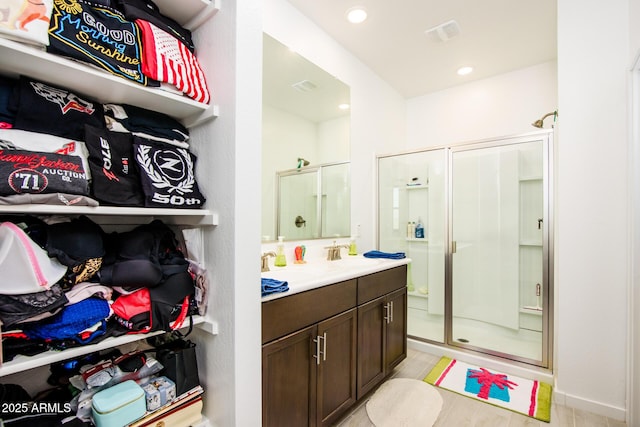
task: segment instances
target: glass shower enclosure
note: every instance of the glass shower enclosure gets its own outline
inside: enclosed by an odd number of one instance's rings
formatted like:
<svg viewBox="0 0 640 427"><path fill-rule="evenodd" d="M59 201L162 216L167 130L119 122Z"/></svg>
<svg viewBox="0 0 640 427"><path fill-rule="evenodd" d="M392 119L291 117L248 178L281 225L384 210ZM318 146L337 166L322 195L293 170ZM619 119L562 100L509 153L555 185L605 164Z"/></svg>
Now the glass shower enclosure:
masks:
<svg viewBox="0 0 640 427"><path fill-rule="evenodd" d="M551 173L552 133L545 131L525 135L378 157L378 248L385 251L404 251L411 260L408 278L408 334L415 339L489 354L550 368L552 294L550 277L552 253L551 242ZM423 236L414 231L418 223L424 227Z"/></svg>
<svg viewBox="0 0 640 427"><path fill-rule="evenodd" d="M277 195L276 230L278 236L284 236L289 240L296 240L339 237L350 237L350 162L340 162L328 164L277 172Z"/></svg>

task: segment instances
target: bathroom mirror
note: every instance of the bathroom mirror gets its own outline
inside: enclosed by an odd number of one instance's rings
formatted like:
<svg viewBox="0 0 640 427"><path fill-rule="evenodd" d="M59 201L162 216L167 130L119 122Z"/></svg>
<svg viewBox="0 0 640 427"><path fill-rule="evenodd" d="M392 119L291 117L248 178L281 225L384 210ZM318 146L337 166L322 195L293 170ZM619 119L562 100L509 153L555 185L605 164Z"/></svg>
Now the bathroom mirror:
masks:
<svg viewBox="0 0 640 427"><path fill-rule="evenodd" d="M263 117L262 140L262 242L277 240L278 233L288 240L349 236L350 219L350 181L348 172L350 156L350 91L348 86L330 74L293 51L269 35L263 34ZM294 176L305 172L313 172L338 163L344 164L341 168L336 167L323 174L331 176L333 171L342 169L335 182L346 183L342 188L332 184L322 190L323 197L329 200L341 200L335 203L330 202L317 213L320 223L306 223L305 227L293 227L298 231L303 228L309 233L287 233L284 227L278 232L278 206L292 205L297 200L310 199L317 196L317 186L295 184L278 198L278 180L294 169ZM311 228L317 231L318 224L330 225L319 232L310 233ZM346 219L347 226L331 226ZM345 191L349 196L344 200Z"/></svg>
<svg viewBox="0 0 640 427"><path fill-rule="evenodd" d="M312 167L303 167L291 170L278 172L277 234L286 236L291 240L302 240L333 237L341 237L350 236L350 162L343 162Z"/></svg>

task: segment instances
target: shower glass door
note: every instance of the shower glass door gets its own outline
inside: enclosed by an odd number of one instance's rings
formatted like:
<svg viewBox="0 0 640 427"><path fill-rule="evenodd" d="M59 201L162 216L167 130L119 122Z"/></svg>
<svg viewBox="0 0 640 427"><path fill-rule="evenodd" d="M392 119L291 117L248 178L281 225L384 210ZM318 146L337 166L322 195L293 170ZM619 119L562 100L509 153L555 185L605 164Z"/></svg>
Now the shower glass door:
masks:
<svg viewBox="0 0 640 427"><path fill-rule="evenodd" d="M454 148L450 156L451 190L449 226L451 284L448 288L451 319L447 340L449 344L477 350L543 366L547 364L547 338L544 326L547 322L548 305L548 253L547 246L548 196L547 192L548 146L545 139L521 138L520 140Z"/></svg>
<svg viewBox="0 0 640 427"><path fill-rule="evenodd" d="M379 230L379 250L391 252L405 252L411 262L408 266L407 282L408 300L407 320L408 335L413 338L441 343L445 341L445 268L446 230L445 226L446 212L446 152L444 148L382 157L378 158L378 184L379 206L378 216ZM413 228L419 222L423 225L424 233L423 237L416 237Z"/></svg>

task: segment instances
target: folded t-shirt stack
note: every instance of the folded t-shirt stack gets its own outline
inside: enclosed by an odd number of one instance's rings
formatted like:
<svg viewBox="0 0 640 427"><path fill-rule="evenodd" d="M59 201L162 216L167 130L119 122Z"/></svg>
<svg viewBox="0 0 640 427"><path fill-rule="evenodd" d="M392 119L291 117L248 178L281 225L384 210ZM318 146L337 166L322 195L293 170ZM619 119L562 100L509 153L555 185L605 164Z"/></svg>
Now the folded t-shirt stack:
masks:
<svg viewBox="0 0 640 427"><path fill-rule="evenodd" d="M17 80L6 79L7 85L14 88L3 110L0 98L0 113L6 110L9 130L0 128L0 204L15 204L38 203L94 206L100 204L135 207L202 208L206 200L200 191L196 177L196 157L189 149L189 131L180 122L165 114L126 104L103 104L87 98L82 98L66 90L24 77Z"/></svg>

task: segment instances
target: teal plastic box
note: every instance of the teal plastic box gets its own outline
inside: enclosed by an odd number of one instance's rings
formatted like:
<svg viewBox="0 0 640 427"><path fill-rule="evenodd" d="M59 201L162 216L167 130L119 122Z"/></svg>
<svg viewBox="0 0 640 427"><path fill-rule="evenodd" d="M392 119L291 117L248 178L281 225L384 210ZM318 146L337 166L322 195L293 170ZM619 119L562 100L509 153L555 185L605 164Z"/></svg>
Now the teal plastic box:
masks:
<svg viewBox="0 0 640 427"><path fill-rule="evenodd" d="M94 422L97 427L121 427L130 423L145 415L146 409L145 393L141 387L131 379L100 391L95 394L92 399L92 413Z"/></svg>

